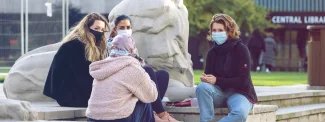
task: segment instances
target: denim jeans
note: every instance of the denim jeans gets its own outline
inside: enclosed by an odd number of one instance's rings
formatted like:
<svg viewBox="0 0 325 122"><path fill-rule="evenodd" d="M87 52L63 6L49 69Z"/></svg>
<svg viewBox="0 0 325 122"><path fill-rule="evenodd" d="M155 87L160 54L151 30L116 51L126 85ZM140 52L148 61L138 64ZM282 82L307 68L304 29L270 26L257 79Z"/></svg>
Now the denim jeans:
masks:
<svg viewBox="0 0 325 122"><path fill-rule="evenodd" d="M90 122L154 122L154 119L151 104L140 102L142 101L138 101L136 104L136 105L132 114L128 117L120 119L114 120L98 120L91 118L87 118L87 121Z"/></svg>
<svg viewBox="0 0 325 122"><path fill-rule="evenodd" d="M228 115L219 120L219 122L245 122L248 115L253 105L246 97L241 94L231 91L222 91L218 86L203 82L202 82L197 86L196 93L196 94L200 111L200 122L211 122L209 121L215 120L214 108L228 106L229 111Z"/></svg>
<svg viewBox="0 0 325 122"><path fill-rule="evenodd" d="M152 108L156 113L160 113L165 111L164 106L163 108L162 100L165 95L168 86L169 80L169 76L168 72L167 72L163 70L159 70L155 72L152 67L147 66L145 66L143 67L150 77L155 83L157 88L158 93L158 97L155 101L151 103L152 107Z"/></svg>

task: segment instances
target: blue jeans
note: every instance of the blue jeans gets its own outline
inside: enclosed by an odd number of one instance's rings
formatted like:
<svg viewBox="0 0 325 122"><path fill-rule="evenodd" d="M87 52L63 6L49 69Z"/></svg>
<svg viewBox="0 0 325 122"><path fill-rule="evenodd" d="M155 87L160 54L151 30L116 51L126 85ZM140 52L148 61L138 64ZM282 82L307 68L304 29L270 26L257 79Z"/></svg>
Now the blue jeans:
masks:
<svg viewBox="0 0 325 122"><path fill-rule="evenodd" d="M202 82L197 86L196 93L196 94L200 111L200 121L203 122L208 122L212 120L215 120L215 115L214 108L228 106L229 111L230 111L227 116L223 117L219 122L245 122L248 115L253 105L246 97L241 94L233 92L234 91L225 91L223 92L218 86L203 82Z"/></svg>
<svg viewBox="0 0 325 122"><path fill-rule="evenodd" d="M152 108L156 113L160 113L165 111L164 106L163 108L162 100L165 95L168 86L169 80L169 76L168 72L167 72L163 70L159 70L155 72L150 66L145 66L143 67L150 77L156 84L157 89L158 93L158 97L157 100L151 103L152 107Z"/></svg>
<svg viewBox="0 0 325 122"><path fill-rule="evenodd" d="M140 102L142 101L138 101L136 104L136 105L132 114L128 117L120 119L114 120L98 120L90 118L87 118L87 121L90 122L154 122L153 112L152 109L151 104Z"/></svg>

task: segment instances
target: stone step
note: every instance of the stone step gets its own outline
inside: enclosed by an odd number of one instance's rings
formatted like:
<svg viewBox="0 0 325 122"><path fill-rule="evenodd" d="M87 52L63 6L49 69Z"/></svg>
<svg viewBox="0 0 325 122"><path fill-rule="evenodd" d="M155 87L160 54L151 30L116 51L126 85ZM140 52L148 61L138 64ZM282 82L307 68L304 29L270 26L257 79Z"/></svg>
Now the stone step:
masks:
<svg viewBox="0 0 325 122"><path fill-rule="evenodd" d="M86 108L65 107L61 107L55 102L35 102L30 106L32 106L32 110L36 116L36 120L69 120L73 121L80 120L86 120L85 113ZM253 110L248 117L247 122L275 122L276 118L275 117L275 111L277 110L277 106L271 105L256 105L254 108L254 113L253 115ZM166 109L169 112L177 119L186 122L198 122L199 120L199 112L198 107L173 107L167 106ZM228 108L221 108L219 109L215 109L216 113L216 118L219 119L224 116L226 116L228 112Z"/></svg>
<svg viewBox="0 0 325 122"><path fill-rule="evenodd" d="M311 90L304 88L291 88L283 88L275 87L263 88L259 87L256 89L259 100L259 104L264 104L262 105L257 105L254 110L254 115L252 111L248 118L247 122L274 122L275 120L287 122L286 117L288 120L298 118L297 115L302 115L302 119L303 121L306 112L290 113L286 113L282 111L293 109L294 111L296 106L298 108L302 106L310 108L316 108L311 112L307 111L311 117L311 121L316 115L319 119L323 116L325 105L318 103L325 103L325 90ZM33 112L37 114L37 120L85 120L85 112L86 108L61 107L55 102L32 102L31 104ZM187 122L197 122L199 119L199 112L197 107L166 107L166 109L174 115L178 119ZM221 118L222 116L226 116L228 112L228 108L222 108L220 109L216 109L216 114L217 118ZM273 105L279 105L280 107L279 111L277 111L277 120L275 114L277 107ZM0 84L0 96L4 97L2 90L2 84ZM290 118L285 116L295 116ZM274 104L272 105L263 105L265 104ZM309 106L307 104L313 104Z"/></svg>
<svg viewBox="0 0 325 122"><path fill-rule="evenodd" d="M56 102L33 102L31 106L32 106L32 111L35 113L37 121L38 120L69 120L73 121L82 120L86 120L85 114L86 108L68 107L63 107L59 106Z"/></svg>
<svg viewBox="0 0 325 122"><path fill-rule="evenodd" d="M296 89L298 90L292 89L287 89L287 91L282 91L278 92L275 90L272 92L257 93L258 97L258 104L272 105L276 105L280 108L285 107L296 106L310 104L314 104L321 103L325 102L325 90L306 90Z"/></svg>
<svg viewBox="0 0 325 122"><path fill-rule="evenodd" d="M276 121L279 122L325 122L325 103L321 103L317 104L313 104L296 106L291 107L279 108L276 112Z"/></svg>
<svg viewBox="0 0 325 122"><path fill-rule="evenodd" d="M255 105L254 110L255 111L251 111L248 117L246 122L275 122L276 118L275 117L275 111L277 110L277 106L273 105ZM164 108L170 113L178 120L186 122L199 122L199 111L198 107L178 107L168 106ZM227 115L228 113L229 112L227 108L216 108L215 110L216 120L218 120L223 117Z"/></svg>

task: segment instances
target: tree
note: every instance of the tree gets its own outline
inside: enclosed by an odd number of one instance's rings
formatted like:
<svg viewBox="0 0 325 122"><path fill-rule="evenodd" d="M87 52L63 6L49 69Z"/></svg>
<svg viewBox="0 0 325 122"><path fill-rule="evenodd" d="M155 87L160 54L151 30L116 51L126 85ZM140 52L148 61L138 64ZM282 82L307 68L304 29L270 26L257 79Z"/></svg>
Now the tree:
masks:
<svg viewBox="0 0 325 122"><path fill-rule="evenodd" d="M203 31L205 31L210 28L208 27L212 16L217 13L224 13L230 15L236 21L238 25L241 29L241 31L250 32L256 28L260 28L261 30L267 27L272 25L267 19L266 21L267 10L262 7L257 5L254 0L185 0L185 4L187 7L189 14L190 33L190 37L192 37L196 36Z"/></svg>

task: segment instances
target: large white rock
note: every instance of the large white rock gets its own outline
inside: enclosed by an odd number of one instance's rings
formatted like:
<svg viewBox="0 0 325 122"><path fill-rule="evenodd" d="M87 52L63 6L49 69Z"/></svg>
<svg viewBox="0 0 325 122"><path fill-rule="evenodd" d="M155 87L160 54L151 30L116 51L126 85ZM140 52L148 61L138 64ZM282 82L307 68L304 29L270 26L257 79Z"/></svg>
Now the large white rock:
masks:
<svg viewBox="0 0 325 122"><path fill-rule="evenodd" d="M31 104L29 102L23 101L14 100L6 99L0 99L0 121L14 121L12 120L18 121L16 120L23 121L31 121L36 119L36 113L32 112L31 108Z"/></svg>
<svg viewBox="0 0 325 122"><path fill-rule="evenodd" d="M12 67L9 72L4 82L4 92L7 98L19 100L32 101L53 101L52 99L44 95L43 94L43 90L46 78L48 74L49 68L52 62L54 56L56 52L62 43L61 42L49 45L38 48L27 53L19 58Z"/></svg>
<svg viewBox="0 0 325 122"><path fill-rule="evenodd" d="M109 20L112 22L119 15L125 14L131 17L133 26L133 36L136 41L136 45L139 51L140 56L144 58L151 65L156 69L163 69L168 71L171 79L169 87L167 91L167 95L172 100L179 100L194 95L193 80L193 74L192 63L190 55L188 52L188 39L189 31L188 12L182 0L124 0L113 8L109 15ZM176 86L172 84L177 84L177 88L185 88L186 93L182 89L172 90L171 92L171 87ZM174 98L173 94L178 94L177 98ZM187 91L190 87L191 90Z"/></svg>
<svg viewBox="0 0 325 122"><path fill-rule="evenodd" d="M182 0L122 0L110 13L109 20L114 20L118 15L125 14L130 16L134 25L133 30L140 56L144 58L151 65L156 69L163 69L168 71L170 75L170 83L166 95L171 101L180 100L185 98L194 96L193 77L193 72L191 59L188 50L188 37L189 31L188 12ZM4 91L7 97L7 98L30 101L49 101L53 100L42 94L44 85L49 69L50 65L57 50L62 43L58 43L56 44L44 46L29 52L18 59L11 69L4 83Z"/></svg>

